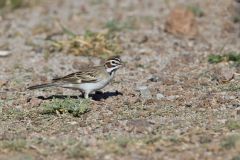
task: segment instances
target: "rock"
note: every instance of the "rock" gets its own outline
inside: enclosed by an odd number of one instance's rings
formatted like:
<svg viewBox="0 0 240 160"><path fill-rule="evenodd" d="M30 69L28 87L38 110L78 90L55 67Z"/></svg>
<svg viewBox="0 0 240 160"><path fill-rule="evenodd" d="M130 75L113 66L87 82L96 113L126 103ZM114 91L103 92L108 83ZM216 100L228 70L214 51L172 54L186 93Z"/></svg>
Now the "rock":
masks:
<svg viewBox="0 0 240 160"><path fill-rule="evenodd" d="M152 97L151 93L147 86L140 86L136 87L136 90L140 92L140 96L145 99L151 99Z"/></svg>
<svg viewBox="0 0 240 160"><path fill-rule="evenodd" d="M0 57L6 57L10 55L10 51L0 51Z"/></svg>
<svg viewBox="0 0 240 160"><path fill-rule="evenodd" d="M161 79L159 77L155 75L151 75L151 76L148 80L152 82L157 82Z"/></svg>
<svg viewBox="0 0 240 160"><path fill-rule="evenodd" d="M165 31L166 31L176 36L183 36L189 38L193 38L197 36L198 34L198 28L197 23L195 19L195 15L188 9L186 7L178 6L172 10L165 24Z"/></svg>
<svg viewBox="0 0 240 160"><path fill-rule="evenodd" d="M232 104L232 108L240 108L240 104Z"/></svg>
<svg viewBox="0 0 240 160"><path fill-rule="evenodd" d="M163 94L159 93L156 95L156 97L159 101L160 100L164 98L165 96Z"/></svg>
<svg viewBox="0 0 240 160"><path fill-rule="evenodd" d="M168 95L167 100L171 101L175 100L181 96L178 95L171 95L173 96L169 96Z"/></svg>
<svg viewBox="0 0 240 160"><path fill-rule="evenodd" d="M74 125L79 124L75 121L70 121L72 122L66 122L71 125Z"/></svg>
<svg viewBox="0 0 240 160"><path fill-rule="evenodd" d="M36 107L40 106L40 105L42 102L42 100L38 98L34 98L36 97L32 98L28 101L30 101L30 105L31 109L32 107Z"/></svg>
<svg viewBox="0 0 240 160"><path fill-rule="evenodd" d="M234 70L227 67L223 67L221 68L216 68L214 72L215 72L215 76L217 81L220 83L227 83L234 79L234 72L235 74Z"/></svg>
<svg viewBox="0 0 240 160"><path fill-rule="evenodd" d="M225 95L224 98L226 100L233 100L237 98L235 96Z"/></svg>
<svg viewBox="0 0 240 160"><path fill-rule="evenodd" d="M155 52L153 49L149 48L143 48L138 50L139 54L143 54L148 55L154 54Z"/></svg>

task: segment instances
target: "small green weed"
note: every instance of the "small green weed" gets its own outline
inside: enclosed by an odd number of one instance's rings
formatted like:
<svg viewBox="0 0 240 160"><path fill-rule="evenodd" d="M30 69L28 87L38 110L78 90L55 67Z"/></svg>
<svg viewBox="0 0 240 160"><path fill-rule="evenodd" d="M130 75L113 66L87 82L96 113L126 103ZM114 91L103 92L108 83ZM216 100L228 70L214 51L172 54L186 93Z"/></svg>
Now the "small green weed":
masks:
<svg viewBox="0 0 240 160"><path fill-rule="evenodd" d="M136 140L136 138L127 136L119 135L121 136L115 136L109 135L106 140L106 144L105 142L104 146L108 146L105 151L108 153L112 153L118 155L124 155L126 153L125 149L128 148L128 145L135 144Z"/></svg>
<svg viewBox="0 0 240 160"><path fill-rule="evenodd" d="M220 90L225 91L234 91L232 92L236 91L239 91L240 89L240 84L235 82L236 83L229 83L219 86Z"/></svg>
<svg viewBox="0 0 240 160"><path fill-rule="evenodd" d="M28 114L22 110L14 108L7 108L9 109L5 109L2 111L3 115L1 118L4 120L5 119L13 119L20 120L24 119L24 117Z"/></svg>
<svg viewBox="0 0 240 160"><path fill-rule="evenodd" d="M238 16L233 17L233 22L235 23L239 23L240 21L240 15Z"/></svg>
<svg viewBox="0 0 240 160"><path fill-rule="evenodd" d="M24 2L23 0L10 0L10 4L12 9L21 8L19 7L23 6Z"/></svg>
<svg viewBox="0 0 240 160"><path fill-rule="evenodd" d="M236 155L238 156L233 157L232 160L240 160L240 155Z"/></svg>
<svg viewBox="0 0 240 160"><path fill-rule="evenodd" d="M179 137L175 136L171 136L169 137L169 141L171 141L171 142L176 144L180 143Z"/></svg>
<svg viewBox="0 0 240 160"><path fill-rule="evenodd" d="M219 63L223 61L224 59L224 57L220 55L209 55L208 58L208 62L211 63Z"/></svg>
<svg viewBox="0 0 240 160"><path fill-rule="evenodd" d="M204 16L204 12L200 7L195 5L192 5L187 7L195 16L199 17L203 17Z"/></svg>
<svg viewBox="0 0 240 160"><path fill-rule="evenodd" d="M8 1L5 0L0 0L0 8L4 8L6 6L6 2Z"/></svg>
<svg viewBox="0 0 240 160"><path fill-rule="evenodd" d="M126 21L122 22L115 19L107 21L104 27L105 28L107 28L110 33L115 32L117 32L128 29L132 29L136 28L136 19L133 17L129 17Z"/></svg>
<svg viewBox="0 0 240 160"><path fill-rule="evenodd" d="M236 63L236 64L240 64L240 53L234 52L229 52L229 53L222 55L213 55L213 54L208 56L208 62L211 63L219 63L225 61L232 61Z"/></svg>
<svg viewBox="0 0 240 160"><path fill-rule="evenodd" d="M90 156L90 152L85 148L86 147L81 144L82 143L77 143L79 144L74 144L76 145L72 146L66 150L67 152L68 157L71 158L85 158Z"/></svg>
<svg viewBox="0 0 240 160"><path fill-rule="evenodd" d="M25 139L16 139L12 140L6 140L0 141L0 148L9 150L14 151L20 151L26 148L27 143Z"/></svg>
<svg viewBox="0 0 240 160"><path fill-rule="evenodd" d="M89 108L90 103L89 100L83 99L77 99L67 98L65 99L53 99L52 101L45 103L44 102L41 106L42 110L43 108L42 113L45 114L58 114L69 113L76 117L78 117L91 110Z"/></svg>
<svg viewBox="0 0 240 160"><path fill-rule="evenodd" d="M105 23L105 28L107 28L110 32L114 32L119 31L123 29L123 25L118 21L114 19L113 20L107 21L106 25Z"/></svg>
<svg viewBox="0 0 240 160"><path fill-rule="evenodd" d="M229 122L228 120L226 124L229 130L233 130L240 129L240 122L238 121L233 120L229 120Z"/></svg>
<svg viewBox="0 0 240 160"><path fill-rule="evenodd" d="M240 135L238 134L234 134L236 135L227 136L229 137L225 138L221 144L222 147L226 149L231 149L235 147L236 143L238 143L240 140Z"/></svg>
<svg viewBox="0 0 240 160"><path fill-rule="evenodd" d="M0 100L0 113L1 115L3 111L4 101L2 100Z"/></svg>
<svg viewBox="0 0 240 160"><path fill-rule="evenodd" d="M130 137L121 136L120 137L116 137L114 140L114 141L118 146L123 148L127 147L127 146L131 141L132 143L132 139L128 138Z"/></svg>
<svg viewBox="0 0 240 160"><path fill-rule="evenodd" d="M90 4L93 5L99 5L105 1L101 0L90 0Z"/></svg>
<svg viewBox="0 0 240 160"><path fill-rule="evenodd" d="M36 3L36 0L0 0L0 8L5 8L13 10L16 9L26 6L28 6L34 3Z"/></svg>

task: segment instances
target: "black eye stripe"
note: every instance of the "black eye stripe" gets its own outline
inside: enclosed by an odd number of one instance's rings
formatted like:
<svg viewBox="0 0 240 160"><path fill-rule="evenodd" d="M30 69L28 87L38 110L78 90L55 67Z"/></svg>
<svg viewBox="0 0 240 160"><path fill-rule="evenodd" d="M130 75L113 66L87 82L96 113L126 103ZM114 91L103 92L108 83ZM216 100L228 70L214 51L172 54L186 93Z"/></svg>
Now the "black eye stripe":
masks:
<svg viewBox="0 0 240 160"><path fill-rule="evenodd" d="M114 58L113 60L118 61L122 61L118 58Z"/></svg>
<svg viewBox="0 0 240 160"><path fill-rule="evenodd" d="M111 60L111 63L114 64L121 64L121 61Z"/></svg>
<svg viewBox="0 0 240 160"><path fill-rule="evenodd" d="M119 56L114 56L116 57L112 57L107 60L106 63L107 65L107 63L113 67L117 66L122 64L122 62Z"/></svg>
<svg viewBox="0 0 240 160"><path fill-rule="evenodd" d="M121 60L119 56L114 56L116 57L112 57L107 60L112 60L121 61Z"/></svg>

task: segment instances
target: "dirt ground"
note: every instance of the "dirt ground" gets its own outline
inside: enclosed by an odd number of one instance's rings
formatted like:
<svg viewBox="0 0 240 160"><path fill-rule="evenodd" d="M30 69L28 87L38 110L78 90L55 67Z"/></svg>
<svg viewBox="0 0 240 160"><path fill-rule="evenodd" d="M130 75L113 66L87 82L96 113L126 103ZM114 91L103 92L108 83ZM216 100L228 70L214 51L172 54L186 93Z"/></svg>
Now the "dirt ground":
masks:
<svg viewBox="0 0 240 160"><path fill-rule="evenodd" d="M225 62L214 64L208 63L208 55L213 54L221 55L230 52L240 52L239 23L232 23L231 0L207 0L203 1L193 0L153 0L149 1L139 0L91 0L87 1L71 0L55 0L51 2L43 1L33 5L22 7L6 13L1 13L0 22L0 50L9 50L11 54L6 57L0 57L0 159L7 160L36 160L89 159L109 160L116 159L135 159L139 160L152 159L179 159L190 160L194 159L235 160L240 160L240 82L240 76L236 75L233 80L221 84L221 79L225 74L233 72L240 73L240 65L236 65L231 62ZM44 105L53 101L52 96L60 100L71 95L74 100L80 93L76 91L59 88L51 88L33 91L25 90L28 86L50 81L54 76L61 76L76 71L84 65L98 65L102 62L99 57L76 56L58 51L50 54L45 50L50 42L46 40L48 36L62 31L59 22L75 33L82 35L88 30L99 32L107 28L115 29L120 39L120 44L123 51L121 58L126 63L125 67L118 71L113 82L102 90L103 93L97 93L93 95L94 100L86 104L88 109L77 117L67 112L48 114L41 112ZM196 18L199 31L199 35L192 39L177 37L165 32L164 25L171 10L180 3L186 6L195 5L203 10L204 15ZM116 28L116 24L111 20L117 20L123 27ZM60 33L59 38L66 36ZM140 92L139 88L147 88Z"/></svg>

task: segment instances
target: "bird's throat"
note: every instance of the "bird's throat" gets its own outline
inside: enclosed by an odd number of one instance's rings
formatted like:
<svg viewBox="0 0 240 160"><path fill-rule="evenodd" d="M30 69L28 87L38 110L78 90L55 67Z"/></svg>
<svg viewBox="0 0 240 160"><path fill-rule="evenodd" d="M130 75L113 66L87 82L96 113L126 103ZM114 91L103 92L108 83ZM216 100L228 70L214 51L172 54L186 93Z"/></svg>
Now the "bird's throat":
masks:
<svg viewBox="0 0 240 160"><path fill-rule="evenodd" d="M110 76L111 76L116 72L117 68L108 68L106 69Z"/></svg>

